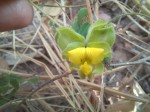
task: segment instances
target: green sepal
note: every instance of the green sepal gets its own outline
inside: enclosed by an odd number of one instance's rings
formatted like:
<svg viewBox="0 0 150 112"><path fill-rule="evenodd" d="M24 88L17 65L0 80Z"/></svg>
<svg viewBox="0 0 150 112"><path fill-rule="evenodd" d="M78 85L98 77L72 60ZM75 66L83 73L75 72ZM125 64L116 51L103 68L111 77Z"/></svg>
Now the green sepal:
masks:
<svg viewBox="0 0 150 112"><path fill-rule="evenodd" d="M79 71L79 75L81 79L85 79L86 77L83 73ZM90 75L89 73L87 77L89 80L92 79L94 74L93 73L90 73Z"/></svg>
<svg viewBox="0 0 150 112"><path fill-rule="evenodd" d="M95 22L89 29L86 40L86 44L88 44L92 42L100 42L104 41L102 42L107 42L110 46L111 48L114 43L116 37L115 36L115 31L113 26L110 22L108 25L108 21L103 20L99 20Z"/></svg>
<svg viewBox="0 0 150 112"><path fill-rule="evenodd" d="M87 47L92 47L99 48L103 48L104 50L104 56L107 57L111 57L111 49L108 43L104 42L90 42L92 43L88 43Z"/></svg>
<svg viewBox="0 0 150 112"><path fill-rule="evenodd" d="M100 74L104 72L104 67L102 63L100 63L96 65L95 64L94 69L92 73L95 75L102 75Z"/></svg>
<svg viewBox="0 0 150 112"><path fill-rule="evenodd" d="M84 37L74 31L72 28L68 27L62 27L57 29L56 36L55 37L58 44L62 51L67 47L67 45L73 42L79 42L84 43Z"/></svg>
<svg viewBox="0 0 150 112"><path fill-rule="evenodd" d="M103 62L106 63L111 62L111 58L107 56L105 56Z"/></svg>
<svg viewBox="0 0 150 112"><path fill-rule="evenodd" d="M68 44L66 48L62 51L63 58L68 58L68 51L72 50L79 47L84 47L84 43L78 42L73 42L69 44Z"/></svg>
<svg viewBox="0 0 150 112"><path fill-rule="evenodd" d="M81 79L85 79L86 77L83 73L79 71L79 73L78 73Z"/></svg>

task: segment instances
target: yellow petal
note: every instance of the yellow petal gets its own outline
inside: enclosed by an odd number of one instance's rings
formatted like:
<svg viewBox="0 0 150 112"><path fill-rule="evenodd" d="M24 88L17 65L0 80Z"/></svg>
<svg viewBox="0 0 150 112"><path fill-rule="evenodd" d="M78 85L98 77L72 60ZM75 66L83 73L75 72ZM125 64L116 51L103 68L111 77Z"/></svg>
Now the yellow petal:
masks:
<svg viewBox="0 0 150 112"><path fill-rule="evenodd" d="M74 49L70 51L68 51L69 62L70 61L72 63L76 65L79 65L84 64L85 61L90 64L97 64L101 62L104 58L104 49L100 48L93 48L89 47L85 48L86 47L81 47L79 48Z"/></svg>
<svg viewBox="0 0 150 112"><path fill-rule="evenodd" d="M92 71L92 66L88 65L86 61L84 64L80 66L80 72L84 74L86 76L88 76Z"/></svg>
<svg viewBox="0 0 150 112"><path fill-rule="evenodd" d="M85 61L85 47L81 47L79 48L74 49L70 51L68 51L68 53L69 61L74 64L77 65L83 64Z"/></svg>
<svg viewBox="0 0 150 112"><path fill-rule="evenodd" d="M88 63L93 64L97 64L103 61L104 57L104 49L100 48L93 48L87 47L86 50L86 55L85 53L86 60Z"/></svg>

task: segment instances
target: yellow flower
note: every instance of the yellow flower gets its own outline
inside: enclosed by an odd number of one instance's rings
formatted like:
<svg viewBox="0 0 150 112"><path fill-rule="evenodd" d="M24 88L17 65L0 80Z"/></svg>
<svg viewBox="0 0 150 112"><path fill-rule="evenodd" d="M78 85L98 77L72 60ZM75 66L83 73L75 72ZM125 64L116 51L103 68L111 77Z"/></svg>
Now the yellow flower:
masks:
<svg viewBox="0 0 150 112"><path fill-rule="evenodd" d="M75 65L80 65L85 63L83 62L86 62L90 64L97 64L101 62L102 60L103 62L104 56L104 49L100 48L93 48L89 47L85 48L86 47L79 47L81 48L77 48L70 51L68 51L68 55L69 61Z"/></svg>
<svg viewBox="0 0 150 112"><path fill-rule="evenodd" d="M80 72L87 77L88 77L88 75L92 73L93 69L92 71L93 68L92 65L96 65L102 62L104 58L104 49L100 48L94 48L90 47L84 48L86 47L79 47L81 48L76 48L72 50L68 51L68 60L74 65L76 65L80 67Z"/></svg>
<svg viewBox="0 0 150 112"><path fill-rule="evenodd" d="M92 66L88 65L86 61L84 64L80 66L80 72L84 74L86 76L88 76L92 71Z"/></svg>

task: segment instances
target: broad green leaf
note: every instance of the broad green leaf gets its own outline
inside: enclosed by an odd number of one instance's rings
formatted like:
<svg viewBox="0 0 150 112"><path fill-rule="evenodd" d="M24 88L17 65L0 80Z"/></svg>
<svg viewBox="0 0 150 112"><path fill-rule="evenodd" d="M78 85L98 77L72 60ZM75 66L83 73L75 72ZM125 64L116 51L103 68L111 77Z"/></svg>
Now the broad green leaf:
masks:
<svg viewBox="0 0 150 112"><path fill-rule="evenodd" d="M111 57L111 49L108 43L104 42L90 42L92 43L88 43L87 46L87 47L91 47L102 48L104 49L104 56L107 57L105 56Z"/></svg>
<svg viewBox="0 0 150 112"><path fill-rule="evenodd" d="M73 42L79 42L84 43L84 37L77 33L71 28L67 27L61 27L63 28L59 28L56 33L56 37L55 35L56 39L56 40L59 46L62 50L63 51L67 46L69 44Z"/></svg>
<svg viewBox="0 0 150 112"><path fill-rule="evenodd" d="M95 67L93 71L93 74L96 75L102 75L100 74L104 72L104 67L102 63L95 65Z"/></svg>
<svg viewBox="0 0 150 112"><path fill-rule="evenodd" d="M84 47L84 43L78 42L73 42L69 44L68 44L66 48L64 49L62 53L64 58L67 58L67 55L68 51L72 50L79 47Z"/></svg>
<svg viewBox="0 0 150 112"><path fill-rule="evenodd" d="M92 42L100 42L104 41L102 42L107 42L110 46L111 48L114 43L115 39L115 31L113 25L111 23L107 24L108 22L104 20L100 20L96 22L89 28L89 29L86 40L86 44L88 44Z"/></svg>

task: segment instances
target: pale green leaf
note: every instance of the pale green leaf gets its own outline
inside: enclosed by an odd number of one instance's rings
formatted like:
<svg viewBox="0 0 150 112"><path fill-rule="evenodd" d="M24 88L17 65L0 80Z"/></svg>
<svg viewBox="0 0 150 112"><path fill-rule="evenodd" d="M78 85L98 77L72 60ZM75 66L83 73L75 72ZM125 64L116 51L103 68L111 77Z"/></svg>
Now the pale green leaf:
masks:
<svg viewBox="0 0 150 112"><path fill-rule="evenodd" d="M111 49L108 43L104 42L91 42L90 44L89 42L87 46L90 47L103 48L104 50L104 56L112 57L111 56Z"/></svg>
<svg viewBox="0 0 150 112"><path fill-rule="evenodd" d="M68 51L72 50L79 47L84 47L84 43L78 42L71 42L73 43L69 43L65 49L64 49L62 53L64 58L67 58L67 55Z"/></svg>
<svg viewBox="0 0 150 112"><path fill-rule="evenodd" d="M57 42L59 46L62 50L63 51L67 46L69 44L73 42L79 42L84 43L84 37L74 31L72 28L68 27L61 27L63 28L58 28L56 34L56 36L55 37Z"/></svg>
<svg viewBox="0 0 150 112"><path fill-rule="evenodd" d="M111 23L107 24L108 22L104 20L100 20L96 22L89 28L89 29L86 40L86 44L88 44L92 42L100 42L104 41L102 42L107 42L110 46L110 47L114 44L115 38L115 31L113 25Z"/></svg>

